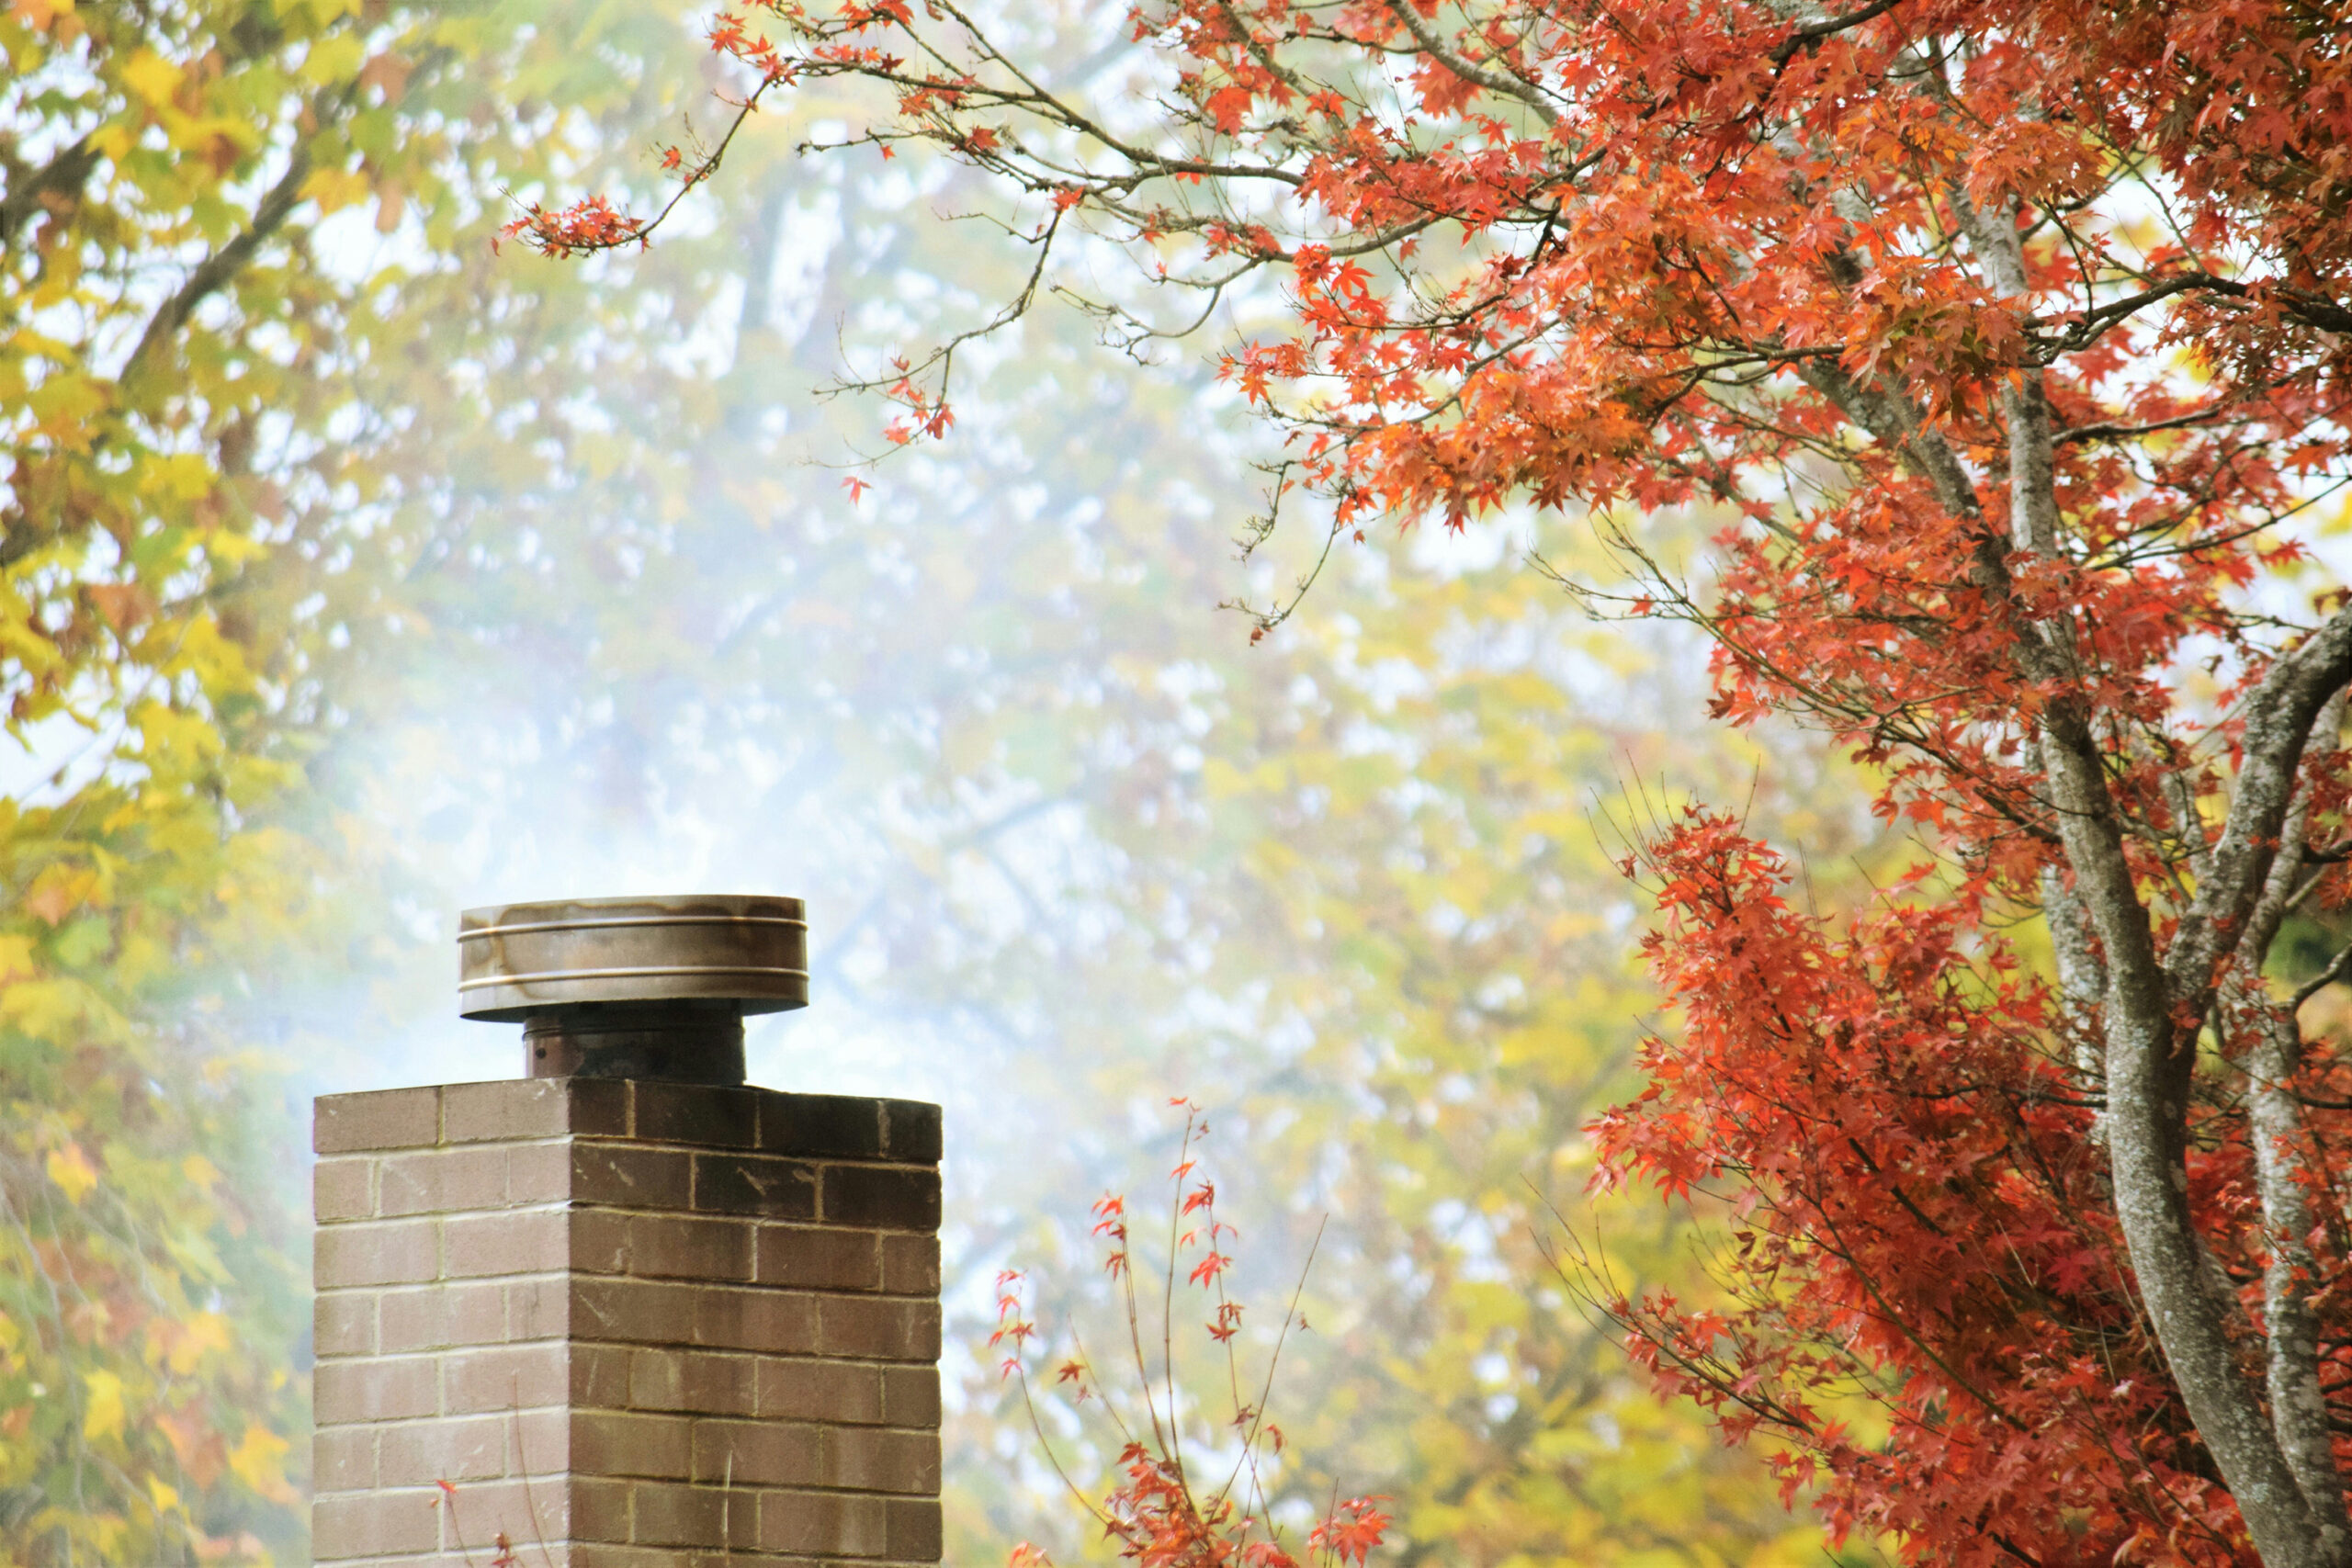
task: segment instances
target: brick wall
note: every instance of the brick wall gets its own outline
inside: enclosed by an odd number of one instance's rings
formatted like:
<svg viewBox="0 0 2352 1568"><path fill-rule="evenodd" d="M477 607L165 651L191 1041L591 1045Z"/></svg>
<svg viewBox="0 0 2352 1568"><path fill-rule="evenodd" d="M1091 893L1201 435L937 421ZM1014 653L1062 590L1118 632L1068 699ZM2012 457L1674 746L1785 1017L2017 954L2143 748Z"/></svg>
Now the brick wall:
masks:
<svg viewBox="0 0 2352 1568"><path fill-rule="evenodd" d="M569 1077L329 1096L317 1101L314 1557L329 1563L486 1564L503 1533L529 1568L641 1568L842 1560L886 1565L939 1560L939 1112L934 1105L657 1082Z"/></svg>

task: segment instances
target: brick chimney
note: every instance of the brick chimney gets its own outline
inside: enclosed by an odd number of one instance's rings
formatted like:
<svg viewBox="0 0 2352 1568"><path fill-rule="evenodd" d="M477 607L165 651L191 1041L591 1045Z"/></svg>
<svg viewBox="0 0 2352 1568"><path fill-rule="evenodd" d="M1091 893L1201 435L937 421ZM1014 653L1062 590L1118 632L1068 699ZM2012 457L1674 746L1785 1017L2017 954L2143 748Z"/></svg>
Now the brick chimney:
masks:
<svg viewBox="0 0 2352 1568"><path fill-rule="evenodd" d="M939 1109L920 1102L776 1092L724 1081L741 1076L741 1011L805 999L797 900L681 899L521 907L469 913L461 946L469 1016L522 1017L531 1078L322 1097L316 1103L315 1559L322 1563L488 1565L502 1537L526 1568L935 1563L939 1558Z"/></svg>

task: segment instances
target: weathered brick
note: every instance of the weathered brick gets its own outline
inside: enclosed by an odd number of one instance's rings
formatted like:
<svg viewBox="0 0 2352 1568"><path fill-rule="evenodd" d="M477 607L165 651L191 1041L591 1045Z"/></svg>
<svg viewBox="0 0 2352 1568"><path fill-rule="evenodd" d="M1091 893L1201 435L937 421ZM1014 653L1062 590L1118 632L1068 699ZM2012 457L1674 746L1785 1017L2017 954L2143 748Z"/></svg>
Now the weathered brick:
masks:
<svg viewBox="0 0 2352 1568"><path fill-rule="evenodd" d="M494 1345L504 1341L506 1318L503 1287L494 1283L465 1283L383 1292L380 1300L381 1341L387 1353L479 1345Z"/></svg>
<svg viewBox="0 0 2352 1568"><path fill-rule="evenodd" d="M693 1478L699 1482L740 1486L777 1484L809 1486L824 1484L823 1428L815 1426L761 1421L699 1420L693 1425Z"/></svg>
<svg viewBox="0 0 2352 1568"><path fill-rule="evenodd" d="M823 1485L856 1491L937 1495L941 1477L940 1439L935 1433L905 1431L878 1427L838 1427L826 1430Z"/></svg>
<svg viewBox="0 0 2352 1568"><path fill-rule="evenodd" d="M412 1492L379 1491L324 1495L315 1501L312 1513L312 1555L318 1562L430 1551L438 1545L440 1518L435 1506L438 1488Z"/></svg>
<svg viewBox="0 0 2352 1568"><path fill-rule="evenodd" d="M378 1162L373 1156L364 1156L321 1159L313 1168L313 1204L315 1220L322 1224L371 1217L374 1213L373 1174Z"/></svg>
<svg viewBox="0 0 2352 1568"><path fill-rule="evenodd" d="M763 1357L758 1364L757 1413L762 1416L855 1424L876 1424L885 1419L886 1406L882 1369L859 1363Z"/></svg>
<svg viewBox="0 0 2352 1568"><path fill-rule="evenodd" d="M571 1280L571 1333L577 1338L654 1344L694 1344L696 1299L704 1292L687 1285L620 1278L578 1277Z"/></svg>
<svg viewBox="0 0 2352 1568"><path fill-rule="evenodd" d="M750 1350L768 1354L806 1354L818 1348L818 1297L775 1291L699 1288L694 1291L695 1342L707 1347Z"/></svg>
<svg viewBox="0 0 2352 1568"><path fill-rule="evenodd" d="M433 1485L444 1480L453 1483L495 1478L506 1473L503 1417L491 1416L464 1419L442 1419L390 1425L381 1428L379 1451L381 1486Z"/></svg>
<svg viewBox="0 0 2352 1568"><path fill-rule="evenodd" d="M506 1147L506 1201L512 1205L561 1202L571 1197L571 1145L567 1140L512 1145Z"/></svg>
<svg viewBox="0 0 2352 1568"><path fill-rule="evenodd" d="M452 1414L516 1410L563 1403L570 1397L571 1376L566 1346L559 1340L529 1345L454 1352L442 1357L444 1398L447 1410Z"/></svg>
<svg viewBox="0 0 2352 1568"><path fill-rule="evenodd" d="M493 1550L497 1536L503 1535L514 1545L522 1562L564 1562L560 1543L567 1538L574 1507L572 1487L549 1477L526 1476L475 1482L460 1486L443 1514L442 1551L452 1554L446 1568L476 1568Z"/></svg>
<svg viewBox="0 0 2352 1568"><path fill-rule="evenodd" d="M428 1145L435 1143L439 1135L440 1091L434 1088L417 1088L325 1096L314 1102L313 1150L321 1156Z"/></svg>
<svg viewBox="0 0 2352 1568"><path fill-rule="evenodd" d="M633 1215L627 1210L597 1208L575 1208L568 1212L571 1238L569 1268L581 1272L598 1274L628 1273L630 1249L629 1223Z"/></svg>
<svg viewBox="0 0 2352 1568"><path fill-rule="evenodd" d="M753 1226L746 1221L672 1214L640 1214L632 1217L628 1230L628 1271L646 1277L744 1282L752 1279Z"/></svg>
<svg viewBox="0 0 2352 1568"><path fill-rule="evenodd" d="M429 1219L340 1224L322 1227L315 1236L314 1285L322 1290L373 1285L426 1282L436 1278L438 1267L437 1223Z"/></svg>
<svg viewBox="0 0 2352 1568"><path fill-rule="evenodd" d="M899 1360L936 1361L940 1348L940 1313L937 1302L878 1297L826 1296L820 1299L819 1352L830 1356Z"/></svg>
<svg viewBox="0 0 2352 1568"><path fill-rule="evenodd" d="M430 1357L404 1357L396 1359L322 1361L313 1371L313 1403L320 1426L405 1419L433 1415L439 1409L438 1368Z"/></svg>
<svg viewBox="0 0 2352 1568"><path fill-rule="evenodd" d="M570 1280L558 1273L543 1278L511 1280L503 1285L506 1304L506 1337L516 1342L567 1335L570 1324Z"/></svg>
<svg viewBox="0 0 2352 1568"><path fill-rule="evenodd" d="M560 1209L540 1209L502 1213L453 1215L443 1222L444 1274L454 1279L548 1272L564 1269L571 1255L569 1216Z"/></svg>
<svg viewBox="0 0 2352 1568"><path fill-rule="evenodd" d="M941 1106L932 1103L895 1100L881 1101L887 1131L885 1153L893 1160L929 1165L937 1165L943 1156L943 1122Z"/></svg>
<svg viewBox="0 0 2352 1568"><path fill-rule="evenodd" d="M888 1517L884 1498L819 1493L769 1492L760 1495L759 1548L763 1551L825 1556L879 1557L888 1550Z"/></svg>
<svg viewBox="0 0 2352 1568"><path fill-rule="evenodd" d="M370 1490L377 1486L376 1447L379 1426L336 1426L315 1431L313 1438L313 1489L320 1493Z"/></svg>
<svg viewBox="0 0 2352 1568"><path fill-rule="evenodd" d="M625 1207L683 1210L692 1206L692 1158L685 1151L582 1140L571 1144L571 1195L575 1202Z"/></svg>
<svg viewBox="0 0 2352 1568"><path fill-rule="evenodd" d="M378 1190L378 1210L386 1217L503 1207L505 1202L505 1150L495 1146L478 1146L460 1149L433 1149L385 1156L380 1160Z"/></svg>
<svg viewBox="0 0 2352 1568"><path fill-rule="evenodd" d="M887 1554L896 1562L936 1562L943 1557L944 1540L941 1504L935 1499L892 1498L886 1503L887 1525Z"/></svg>
<svg viewBox="0 0 2352 1568"><path fill-rule="evenodd" d="M574 1540L627 1544L631 1540L631 1483L626 1480L575 1476L570 1482L570 1530Z"/></svg>
<svg viewBox="0 0 2352 1568"><path fill-rule="evenodd" d="M881 1239L873 1232L770 1225L759 1227L756 1280L761 1283L838 1290L870 1291L882 1286L884 1270Z"/></svg>
<svg viewBox="0 0 2352 1568"><path fill-rule="evenodd" d="M694 1208L704 1212L755 1215L767 1218L810 1220L818 1215L818 1168L802 1162L755 1156L729 1154L698 1154L694 1156Z"/></svg>
<svg viewBox="0 0 2352 1568"><path fill-rule="evenodd" d="M451 1144L561 1137L564 1134L625 1137L628 1129L628 1083L618 1079L570 1078L510 1080L446 1086L443 1091L446 1140Z"/></svg>
<svg viewBox="0 0 2352 1568"><path fill-rule="evenodd" d="M378 1350L377 1324L377 1294L371 1291L323 1292L314 1297L313 1327L313 1349L320 1358L373 1354Z"/></svg>
<svg viewBox="0 0 2352 1568"><path fill-rule="evenodd" d="M731 1497L717 1487L700 1487L676 1483L639 1482L632 1487L632 1541L645 1545L722 1548L727 1545L729 1515L735 1507L755 1516L754 1494L738 1494Z"/></svg>
<svg viewBox="0 0 2352 1568"><path fill-rule="evenodd" d="M758 1141L760 1091L737 1088L650 1081L634 1083L635 1116L633 1135L642 1141L693 1144L700 1146L752 1148Z"/></svg>
<svg viewBox="0 0 2352 1568"><path fill-rule="evenodd" d="M822 1184L822 1213L827 1223L900 1230L937 1230L941 1214L941 1190L938 1173L932 1169L877 1166L831 1166L824 1168Z"/></svg>
<svg viewBox="0 0 2352 1568"><path fill-rule="evenodd" d="M936 1235L891 1235L881 1238L882 1288L888 1293L936 1297L941 1288L940 1246Z"/></svg>
<svg viewBox="0 0 2352 1568"><path fill-rule="evenodd" d="M935 1366L895 1366L881 1371L882 1419L892 1427L937 1429L941 1420L940 1373Z"/></svg>
<svg viewBox="0 0 2352 1568"><path fill-rule="evenodd" d="M611 1411L576 1411L572 1416L570 1442L571 1466L574 1472L599 1475L684 1479L689 1474L691 1423L683 1416L646 1415Z"/></svg>
<svg viewBox="0 0 2352 1568"><path fill-rule="evenodd" d="M628 1404L639 1410L688 1412L704 1415L751 1415L758 1412L759 1380L765 1359L665 1348L636 1350L630 1363Z"/></svg>
<svg viewBox="0 0 2352 1568"><path fill-rule="evenodd" d="M628 1404L632 1352L625 1346L574 1342L567 1345L570 1363L570 1395L571 1405L583 1408L625 1408Z"/></svg>
<svg viewBox="0 0 2352 1568"><path fill-rule="evenodd" d="M886 1149L882 1101L863 1098L770 1092L761 1096L759 1145L763 1151L789 1155L874 1158L881 1156Z"/></svg>
<svg viewBox="0 0 2352 1568"><path fill-rule="evenodd" d="M562 1406L506 1414L504 1420L507 1474L526 1477L554 1477L571 1469L571 1432L573 1410Z"/></svg>

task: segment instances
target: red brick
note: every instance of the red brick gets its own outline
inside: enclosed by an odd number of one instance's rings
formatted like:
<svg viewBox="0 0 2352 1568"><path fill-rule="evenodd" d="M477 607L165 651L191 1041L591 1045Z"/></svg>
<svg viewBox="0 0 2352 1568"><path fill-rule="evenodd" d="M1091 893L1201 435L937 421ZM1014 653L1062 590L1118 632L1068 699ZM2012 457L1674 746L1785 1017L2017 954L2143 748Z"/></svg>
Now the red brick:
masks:
<svg viewBox="0 0 2352 1568"><path fill-rule="evenodd" d="M577 1408L625 1408L628 1404L632 1351L624 1346L573 1342L567 1346L570 1362L570 1403Z"/></svg>
<svg viewBox="0 0 2352 1568"><path fill-rule="evenodd" d="M450 1562L447 1568L476 1568L492 1552L497 1536L505 1534L525 1564L563 1563L561 1544L571 1532L570 1520L574 1511L572 1487L560 1477L525 1476L500 1480L479 1481L458 1486L448 1506L444 1508L443 1551L465 1553Z"/></svg>
<svg viewBox="0 0 2352 1568"><path fill-rule="evenodd" d="M693 1423L693 1479L702 1483L737 1486L776 1484L811 1486L824 1483L823 1428L811 1425L795 1425L774 1422L703 1420Z"/></svg>
<svg viewBox="0 0 2352 1568"><path fill-rule="evenodd" d="M570 1268L580 1272L597 1274L621 1274L628 1271L630 1213L625 1210L596 1208L569 1210L570 1241Z"/></svg>
<svg viewBox="0 0 2352 1568"><path fill-rule="evenodd" d="M420 1552L433 1551L439 1542L440 1520L435 1503L439 1495L437 1487L413 1492L376 1492L322 1496L313 1504L312 1556L322 1561Z"/></svg>
<svg viewBox="0 0 2352 1568"><path fill-rule="evenodd" d="M941 1420L940 1378L936 1366L900 1366L885 1369L881 1375L883 1420L892 1427L937 1429Z"/></svg>
<svg viewBox="0 0 2352 1568"><path fill-rule="evenodd" d="M941 1444L936 1433L909 1432L879 1427L838 1427L826 1430L824 1485L857 1491L937 1495L941 1480Z"/></svg>
<svg viewBox="0 0 2352 1568"><path fill-rule="evenodd" d="M376 1444L379 1427L372 1426L334 1427L313 1433L313 1487L320 1493L373 1490L377 1485Z"/></svg>
<svg viewBox="0 0 2352 1568"><path fill-rule="evenodd" d="M552 1337L560 1337L569 1333L571 1292L569 1280L560 1274L552 1277L514 1280L503 1285L506 1304L506 1336L510 1341L525 1341Z"/></svg>
<svg viewBox="0 0 2352 1568"><path fill-rule="evenodd" d="M901 1360L937 1361L940 1350L940 1313L937 1302L890 1298L827 1296L820 1298L820 1350L823 1355Z"/></svg>
<svg viewBox="0 0 2352 1568"><path fill-rule="evenodd" d="M692 1206L692 1156L684 1150L639 1147L625 1144L580 1140L571 1145L571 1195L574 1202L640 1209L684 1210Z"/></svg>
<svg viewBox="0 0 2352 1568"><path fill-rule="evenodd" d="M829 1556L880 1557L888 1549L888 1518L884 1498L817 1493L768 1492L761 1495L758 1546L763 1551Z"/></svg>
<svg viewBox="0 0 2352 1568"><path fill-rule="evenodd" d="M324 1357L373 1354L378 1350L377 1325L377 1295L371 1291L326 1292L314 1297L313 1345L316 1356Z"/></svg>
<svg viewBox="0 0 2352 1568"><path fill-rule="evenodd" d="M883 1283L881 1240L872 1232L768 1225L760 1227L756 1279L761 1283L841 1290L873 1291Z"/></svg>
<svg viewBox="0 0 2352 1568"><path fill-rule="evenodd" d="M440 1091L434 1088L416 1088L321 1097L314 1105L313 1149L321 1156L427 1145L436 1143L439 1134Z"/></svg>
<svg viewBox="0 0 2352 1568"><path fill-rule="evenodd" d="M679 1143L705 1146L751 1148L757 1143L759 1091L737 1088L640 1080L633 1085L635 1111L633 1136L650 1142Z"/></svg>
<svg viewBox="0 0 2352 1568"><path fill-rule="evenodd" d="M897 1562L936 1562L943 1557L944 1539L941 1505L937 1500L894 1498L886 1503L888 1555Z"/></svg>
<svg viewBox="0 0 2352 1568"><path fill-rule="evenodd" d="M759 1145L763 1150L779 1154L860 1158L881 1158L887 1147L882 1101L854 1097L769 1092L762 1095Z"/></svg>
<svg viewBox="0 0 2352 1568"><path fill-rule="evenodd" d="M505 1307L503 1287L493 1283L437 1285L382 1292L379 1308L382 1345L387 1353L472 1345L497 1345L505 1339Z"/></svg>
<svg viewBox="0 0 2352 1568"><path fill-rule="evenodd" d="M566 1134L624 1136L628 1129L628 1084L621 1080L575 1078L508 1080L448 1086L444 1089L446 1138L451 1144L558 1137Z"/></svg>
<svg viewBox="0 0 2352 1568"><path fill-rule="evenodd" d="M631 1538L631 1502L634 1487L625 1480L576 1476L570 1481L571 1506L570 1530L574 1540L626 1544Z"/></svg>
<svg viewBox="0 0 2352 1568"><path fill-rule="evenodd" d="M541 1209L504 1213L455 1215L443 1221L445 1275L452 1279L551 1272L564 1269L571 1255L569 1216L560 1209Z"/></svg>
<svg viewBox="0 0 2352 1568"><path fill-rule="evenodd" d="M629 1476L683 1480L689 1474L690 1423L684 1416L597 1410L574 1412L569 1438L571 1468L577 1472L606 1476Z"/></svg>
<svg viewBox="0 0 2352 1568"><path fill-rule="evenodd" d="M313 1199L314 1219L321 1224L371 1217L375 1213L372 1180L378 1160L368 1156L321 1159L313 1168Z"/></svg>
<svg viewBox="0 0 2352 1568"><path fill-rule="evenodd" d="M639 1410L690 1412L702 1415L752 1415L758 1411L758 1381L765 1359L676 1349L643 1349L633 1352L630 1367L628 1404Z"/></svg>
<svg viewBox="0 0 2352 1568"><path fill-rule="evenodd" d="M646 1344L694 1344L696 1299L704 1292L686 1285L627 1279L577 1278L571 1281L571 1333L577 1338L624 1341Z"/></svg>
<svg viewBox="0 0 2352 1568"><path fill-rule="evenodd" d="M342 1360L318 1362L313 1374L313 1402L319 1426L405 1419L435 1414L439 1407L438 1366L430 1357L406 1357L388 1359Z"/></svg>
<svg viewBox="0 0 2352 1568"><path fill-rule="evenodd" d="M738 1509L755 1516L755 1503L749 1493L729 1497L718 1488L647 1482L632 1487L632 1542L644 1545L722 1547L726 1545L728 1514Z"/></svg>
<svg viewBox="0 0 2352 1568"><path fill-rule="evenodd" d="M881 1104L886 1131L885 1154L892 1160L928 1165L938 1165L943 1154L943 1124L941 1106L932 1103L886 1099Z"/></svg>
<svg viewBox="0 0 2352 1568"><path fill-rule="evenodd" d="M560 1202L571 1198L571 1154L569 1142L555 1141L511 1145L506 1150L506 1201L515 1205Z"/></svg>
<svg viewBox="0 0 2352 1568"><path fill-rule="evenodd" d="M936 1297L941 1288L940 1244L936 1235L893 1235L881 1238L882 1290L888 1293Z"/></svg>
<svg viewBox="0 0 2352 1568"><path fill-rule="evenodd" d="M436 1221L411 1221L330 1225L321 1229L315 1238L314 1285L322 1290L367 1285L426 1282L436 1278L438 1264Z"/></svg>
<svg viewBox="0 0 2352 1568"><path fill-rule="evenodd" d="M763 1417L783 1417L834 1423L877 1424L886 1417L882 1369L855 1363L763 1357L759 1362L757 1413Z"/></svg>
<svg viewBox="0 0 2352 1568"><path fill-rule="evenodd" d="M495 1478L505 1474L505 1438L503 1417L493 1416L464 1419L444 1419L391 1425L381 1428L379 1454L382 1486L413 1486Z"/></svg>
<svg viewBox="0 0 2352 1568"><path fill-rule="evenodd" d="M748 1222L667 1214L639 1214L630 1219L626 1261L628 1272L639 1276L746 1282L752 1278L753 1227Z"/></svg>
<svg viewBox="0 0 2352 1568"><path fill-rule="evenodd" d="M707 1347L751 1350L766 1354L804 1354L816 1349L818 1336L818 1297L775 1291L723 1289L713 1287L693 1290L695 1342Z"/></svg>
<svg viewBox="0 0 2352 1568"><path fill-rule="evenodd" d="M459 1149L434 1149L386 1156L381 1160L378 1183L378 1207L385 1217L503 1207L505 1201L505 1150L494 1146Z"/></svg>
<svg viewBox="0 0 2352 1568"><path fill-rule="evenodd" d="M447 1409L452 1414L516 1410L564 1403L570 1398L571 1376L566 1346L559 1340L532 1345L451 1353L443 1359L443 1380Z"/></svg>
<svg viewBox="0 0 2352 1568"><path fill-rule="evenodd" d="M933 1169L883 1166L825 1166L822 1183L822 1216L828 1224L901 1230L935 1231L941 1220L941 1189L939 1174Z"/></svg>
<svg viewBox="0 0 2352 1568"><path fill-rule="evenodd" d="M698 1154L694 1156L693 1207L702 1212L749 1215L785 1220L813 1220L818 1214L818 1168L803 1162L738 1154Z"/></svg>
<svg viewBox="0 0 2352 1568"><path fill-rule="evenodd" d="M571 1468L570 1436L573 1412L565 1406L516 1413L511 1411L504 1418L507 1473L532 1478L558 1476Z"/></svg>

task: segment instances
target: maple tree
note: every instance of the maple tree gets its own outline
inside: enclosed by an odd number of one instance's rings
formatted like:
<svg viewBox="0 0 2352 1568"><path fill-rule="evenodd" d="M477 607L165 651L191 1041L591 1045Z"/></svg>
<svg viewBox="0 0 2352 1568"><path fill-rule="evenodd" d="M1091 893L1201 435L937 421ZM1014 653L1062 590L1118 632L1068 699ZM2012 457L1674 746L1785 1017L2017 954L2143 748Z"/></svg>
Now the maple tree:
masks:
<svg viewBox="0 0 2352 1568"><path fill-rule="evenodd" d="M1696 814L1648 847L1666 920L1655 952L1689 1028L1651 1052L1652 1089L1602 1125L1613 1173L1733 1187L1756 1220L1730 1269L1748 1304L1732 1316L1620 1303L1667 1381L1719 1399L1735 1434L1770 1427L1799 1478L1817 1461L1832 1518L1894 1529L1914 1557L2064 1562L2123 1555L2312 1565L2346 1562L2346 1069L2332 1038L2305 1036L2300 1008L2346 960L2280 995L2265 971L2290 913L2343 894L2342 692L2352 680L2352 608L2311 560L2311 525L2346 479L2346 331L2352 331L2352 18L2341 5L2060 6L2030 0L1874 0L1852 6L1171 0L1130 11L1136 49L1066 83L967 7L883 2L723 14L710 42L751 73L738 103L848 77L888 95L837 146L926 141L999 178L1035 268L992 327L1019 315L1082 235L1126 246L1145 286L1089 301L1133 348L1170 331L1152 290L1172 283L1218 299L1267 276L1284 289L1292 322L1227 352L1223 371L1294 438L1259 538L1298 491L1319 496L1335 538L1383 513L1448 521L1516 502L1587 508L1644 583L1621 607L1693 621L1714 637L1718 713L1740 724L1787 712L1818 723L1883 773L1879 804L1928 857L1844 929L1790 909L1782 864L1730 820ZM514 231L556 254L644 243L660 223L594 206L523 214ZM876 384L906 408L900 440L944 433L959 334ZM1697 590L1648 548L1649 517L1693 506L1728 516ZM1860 1446L1808 1392L1852 1382L1883 1407L1884 1442ZM2055 973L2039 972L2014 926L2041 917ZM716 168L700 152L674 160L690 186Z"/></svg>

